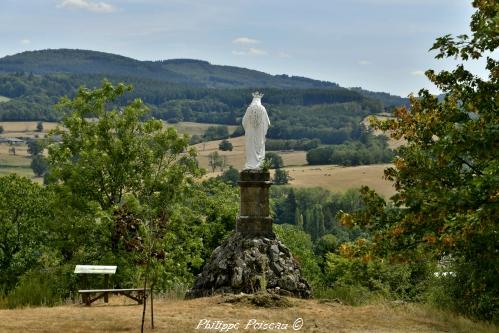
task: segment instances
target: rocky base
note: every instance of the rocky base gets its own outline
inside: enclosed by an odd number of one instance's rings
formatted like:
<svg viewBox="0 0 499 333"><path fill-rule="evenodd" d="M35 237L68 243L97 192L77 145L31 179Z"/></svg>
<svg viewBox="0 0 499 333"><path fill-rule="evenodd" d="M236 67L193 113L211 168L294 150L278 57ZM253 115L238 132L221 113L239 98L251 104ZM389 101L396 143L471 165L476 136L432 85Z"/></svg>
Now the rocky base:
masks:
<svg viewBox="0 0 499 333"><path fill-rule="evenodd" d="M249 236L236 232L214 250L210 259L204 267L202 272L197 278L193 288L187 292L186 298L193 298L228 293L236 294L240 293L253 294L261 291L265 291L277 294L305 298L311 297L311 291L309 285L301 275L298 265L288 248L273 236Z"/></svg>

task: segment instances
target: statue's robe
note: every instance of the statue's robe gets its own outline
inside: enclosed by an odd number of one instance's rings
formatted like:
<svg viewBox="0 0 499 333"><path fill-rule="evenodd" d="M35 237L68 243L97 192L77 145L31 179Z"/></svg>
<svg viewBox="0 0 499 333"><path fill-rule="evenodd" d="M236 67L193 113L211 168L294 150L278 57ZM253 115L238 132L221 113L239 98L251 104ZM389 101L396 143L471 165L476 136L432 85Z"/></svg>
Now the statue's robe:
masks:
<svg viewBox="0 0 499 333"><path fill-rule="evenodd" d="M242 121L242 124L245 131L246 162L244 169L261 169L265 156L265 138L270 122L266 109L261 103L261 97L254 97L253 100L247 109Z"/></svg>

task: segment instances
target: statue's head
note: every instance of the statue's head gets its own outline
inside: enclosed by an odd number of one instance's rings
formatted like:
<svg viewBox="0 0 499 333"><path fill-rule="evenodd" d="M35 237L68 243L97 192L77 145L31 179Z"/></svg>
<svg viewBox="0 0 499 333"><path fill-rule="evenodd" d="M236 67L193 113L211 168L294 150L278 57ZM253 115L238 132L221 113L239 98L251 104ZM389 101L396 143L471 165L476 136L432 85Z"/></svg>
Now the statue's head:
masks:
<svg viewBox="0 0 499 333"><path fill-rule="evenodd" d="M257 91L252 93L253 98L257 98L260 99L265 95L262 93Z"/></svg>

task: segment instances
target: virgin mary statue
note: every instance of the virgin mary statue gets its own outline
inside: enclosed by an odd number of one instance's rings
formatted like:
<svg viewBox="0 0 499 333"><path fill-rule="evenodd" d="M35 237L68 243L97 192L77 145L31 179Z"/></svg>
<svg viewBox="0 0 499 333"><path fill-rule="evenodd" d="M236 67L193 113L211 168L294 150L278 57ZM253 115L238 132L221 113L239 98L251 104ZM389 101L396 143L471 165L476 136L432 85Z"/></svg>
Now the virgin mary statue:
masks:
<svg viewBox="0 0 499 333"><path fill-rule="evenodd" d="M265 138L270 122L266 109L261 103L261 101L263 94L256 92L252 94L253 98L252 102L248 107L243 118L242 123L245 133L246 162L244 169L261 169L265 156Z"/></svg>

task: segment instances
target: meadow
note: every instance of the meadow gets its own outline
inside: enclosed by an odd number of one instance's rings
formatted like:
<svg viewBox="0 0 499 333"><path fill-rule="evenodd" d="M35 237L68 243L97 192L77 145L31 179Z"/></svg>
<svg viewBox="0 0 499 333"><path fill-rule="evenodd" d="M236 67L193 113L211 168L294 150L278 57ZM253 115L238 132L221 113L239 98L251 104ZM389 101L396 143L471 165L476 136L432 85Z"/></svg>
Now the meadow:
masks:
<svg viewBox="0 0 499 333"><path fill-rule="evenodd" d="M308 166L306 160L306 151L279 151L278 153L283 159L285 169L291 177L290 185L298 187L322 187L333 192L343 192L351 188L357 188L363 185L367 185L386 197L393 195L395 191L391 183L383 179L383 170L390 165L385 164L349 167L344 167L331 165L317 166ZM231 165L240 171L244 166L244 137L238 137L227 140L233 144L233 151L219 151L220 139L194 145L198 152L198 160L201 167L205 168L208 172L205 177L212 177L220 175L220 171L211 172L209 164L209 154L216 151L226 158L226 166ZM6 143L0 143L0 175L15 173L32 179L41 182L41 178L35 177L30 167L31 160L25 144L16 145L16 155L9 154L10 145ZM4 127L4 132L0 136L4 138L43 138L48 132L56 127L58 123L44 122L42 132L36 132L37 121L28 121L26 122L0 122L0 126ZM216 124L205 124L190 122L182 122L173 125L179 132L191 135L202 135L207 128ZM235 131L236 126L229 126L229 132Z"/></svg>

